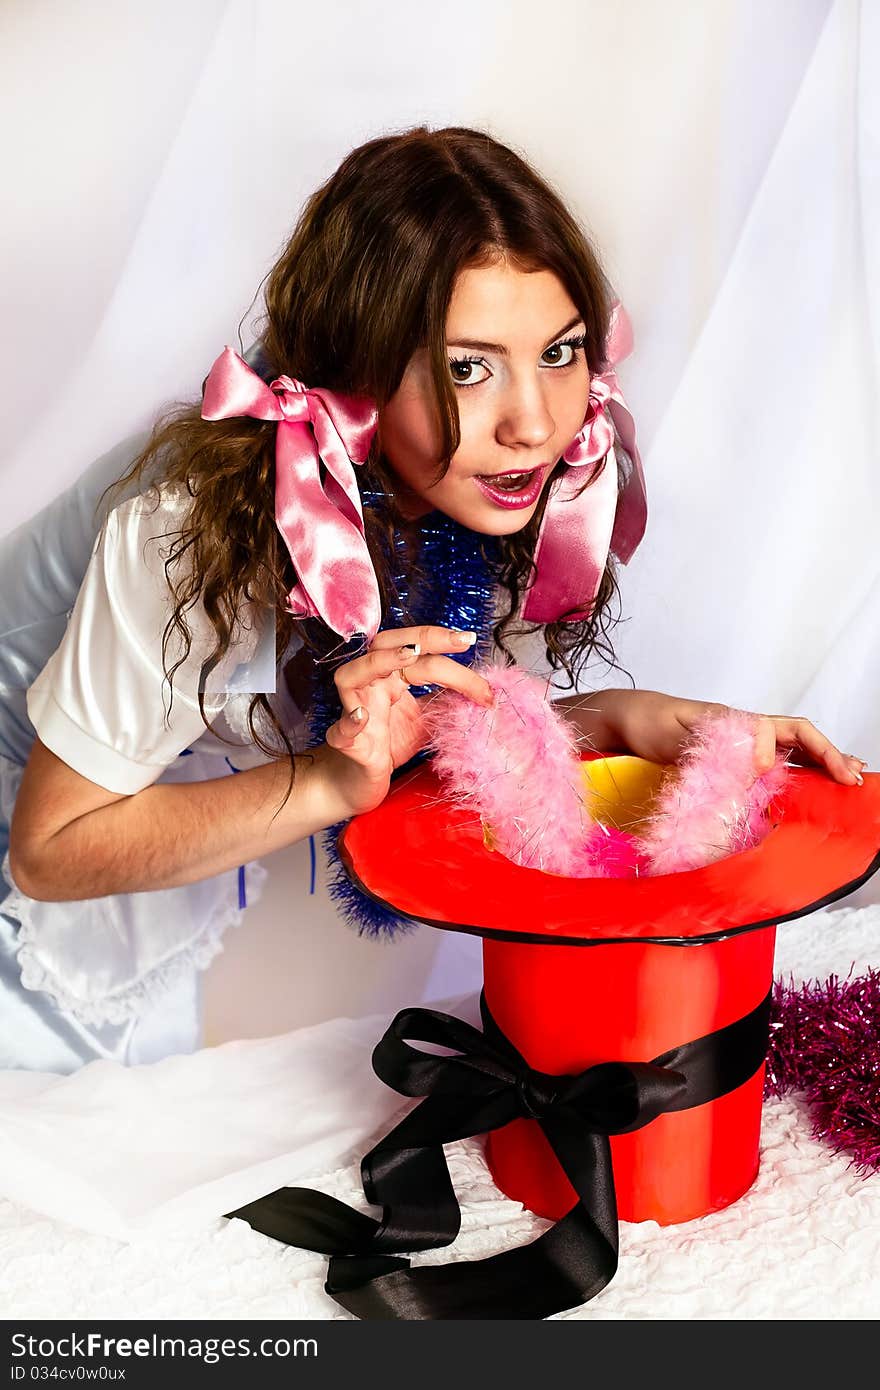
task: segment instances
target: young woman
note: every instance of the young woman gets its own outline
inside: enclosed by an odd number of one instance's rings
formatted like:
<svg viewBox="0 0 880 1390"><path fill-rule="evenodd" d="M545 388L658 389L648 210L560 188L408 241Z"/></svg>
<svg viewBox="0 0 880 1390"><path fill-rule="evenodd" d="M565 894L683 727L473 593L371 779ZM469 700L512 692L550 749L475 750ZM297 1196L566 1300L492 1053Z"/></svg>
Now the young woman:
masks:
<svg viewBox="0 0 880 1390"><path fill-rule="evenodd" d="M586 657L606 640L617 558L628 559L645 526L641 470L609 349L622 320L593 248L555 193L516 153L476 130L419 128L368 142L351 153L310 200L266 283L264 332L249 365L228 348L213 365L202 400L163 419L119 486L135 494L114 507L100 529L64 637L28 686L27 711L35 736L14 801L1 958L8 1001L0 1064L69 1070L95 1055L140 1061L198 1043L194 1010L182 1028L179 998L169 1004L170 961L194 974L214 906L199 893L237 868L382 802L392 773L421 748L424 688L445 687L488 702L488 685L467 663L494 647L509 655L506 639L526 617L541 626L549 662L574 682ZM672 762L704 704L655 692L614 688L561 702L596 748L624 747L657 762ZM856 782L859 768L804 718L760 718L759 758L770 764L777 743L797 747L841 782ZM79 907L115 904L97 936ZM252 673L267 649L279 689Z"/></svg>

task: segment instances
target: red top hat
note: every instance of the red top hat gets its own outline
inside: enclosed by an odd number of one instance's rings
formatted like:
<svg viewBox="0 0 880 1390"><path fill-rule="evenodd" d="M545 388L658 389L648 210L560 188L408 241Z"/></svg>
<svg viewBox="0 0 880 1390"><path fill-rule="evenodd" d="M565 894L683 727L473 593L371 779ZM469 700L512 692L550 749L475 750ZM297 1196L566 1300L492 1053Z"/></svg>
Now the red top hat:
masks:
<svg viewBox="0 0 880 1390"><path fill-rule="evenodd" d="M785 788L770 806L771 830L759 844L698 869L643 878L565 878L522 867L487 848L479 816L447 801L428 762L399 780L380 807L351 821L340 836L340 858L361 889L401 914L444 929L478 934L484 938L485 999L493 1019L531 1066L547 1073L576 1073L587 1066L610 1061L644 1061L743 1019L765 1001L771 987L776 925L819 909L856 889L880 866L880 776L868 774L860 788L837 784L819 769L791 767ZM647 1128L611 1137L618 1210L625 1219L677 1222L723 1207L746 1191L757 1174L764 1065L743 1084L712 1103L655 1119ZM498 1186L543 1216L560 1217L572 1204L573 1192L533 1121L519 1120L490 1136L487 1157ZM586 752L585 763L603 757Z"/></svg>

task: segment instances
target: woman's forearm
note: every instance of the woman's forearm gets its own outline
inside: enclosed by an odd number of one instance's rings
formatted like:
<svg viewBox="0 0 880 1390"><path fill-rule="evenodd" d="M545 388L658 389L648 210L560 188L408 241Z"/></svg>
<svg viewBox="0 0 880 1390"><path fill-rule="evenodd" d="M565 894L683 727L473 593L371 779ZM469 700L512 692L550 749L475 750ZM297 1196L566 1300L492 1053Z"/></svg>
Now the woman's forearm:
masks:
<svg viewBox="0 0 880 1390"><path fill-rule="evenodd" d="M321 747L313 758L297 756L294 785L286 804L279 810L289 779L289 761L285 758L220 778L188 783L160 783L79 816L44 840L37 858L25 867L13 862L13 875L21 890L43 901L70 901L113 894L169 888L197 881L278 850L348 817L349 813L326 770L327 748Z"/></svg>
<svg viewBox="0 0 880 1390"><path fill-rule="evenodd" d="M282 808L290 768L286 758L220 778L190 783L159 783L76 817L46 838L24 864L13 855L12 874L23 892L41 901L71 901L114 894L175 887L206 878L281 849L347 818L352 812L345 802L332 766L338 755L323 744L311 757L297 756L294 786ZM564 696L553 703L589 746L599 752L622 747L614 715L616 690Z"/></svg>
<svg viewBox="0 0 880 1390"><path fill-rule="evenodd" d="M556 708L569 723L573 724L586 746L599 752L613 751L623 747L616 716L617 696L627 693L616 690L602 690L588 694L575 694L558 699L553 702Z"/></svg>

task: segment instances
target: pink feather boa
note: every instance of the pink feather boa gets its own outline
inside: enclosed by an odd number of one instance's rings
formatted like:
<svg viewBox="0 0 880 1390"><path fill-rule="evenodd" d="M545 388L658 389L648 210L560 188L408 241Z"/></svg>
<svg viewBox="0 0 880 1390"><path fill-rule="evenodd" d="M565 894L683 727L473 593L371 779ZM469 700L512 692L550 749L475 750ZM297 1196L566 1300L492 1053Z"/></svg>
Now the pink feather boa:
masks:
<svg viewBox="0 0 880 1390"><path fill-rule="evenodd" d="M568 877L626 877L674 873L696 868L759 843L769 830L767 807L787 781L787 758L779 752L767 773L754 773L754 716L735 710L705 717L695 728L676 765L668 770L638 835L593 821L584 805L577 732L548 701L546 683L519 668L478 667L495 691L495 705L486 709L451 691L433 699L425 716L435 767L449 799L476 812L490 832L494 847L517 864Z"/></svg>

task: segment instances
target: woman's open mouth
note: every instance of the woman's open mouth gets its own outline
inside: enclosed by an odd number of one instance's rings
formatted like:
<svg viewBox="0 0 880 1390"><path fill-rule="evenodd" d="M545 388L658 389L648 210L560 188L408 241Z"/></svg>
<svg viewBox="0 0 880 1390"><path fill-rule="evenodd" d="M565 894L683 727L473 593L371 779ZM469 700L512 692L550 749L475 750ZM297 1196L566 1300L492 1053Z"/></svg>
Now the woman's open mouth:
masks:
<svg viewBox="0 0 880 1390"><path fill-rule="evenodd" d="M484 495L496 505L507 508L525 508L533 505L539 498L548 467L546 464L536 469L496 475L475 475L474 480Z"/></svg>

